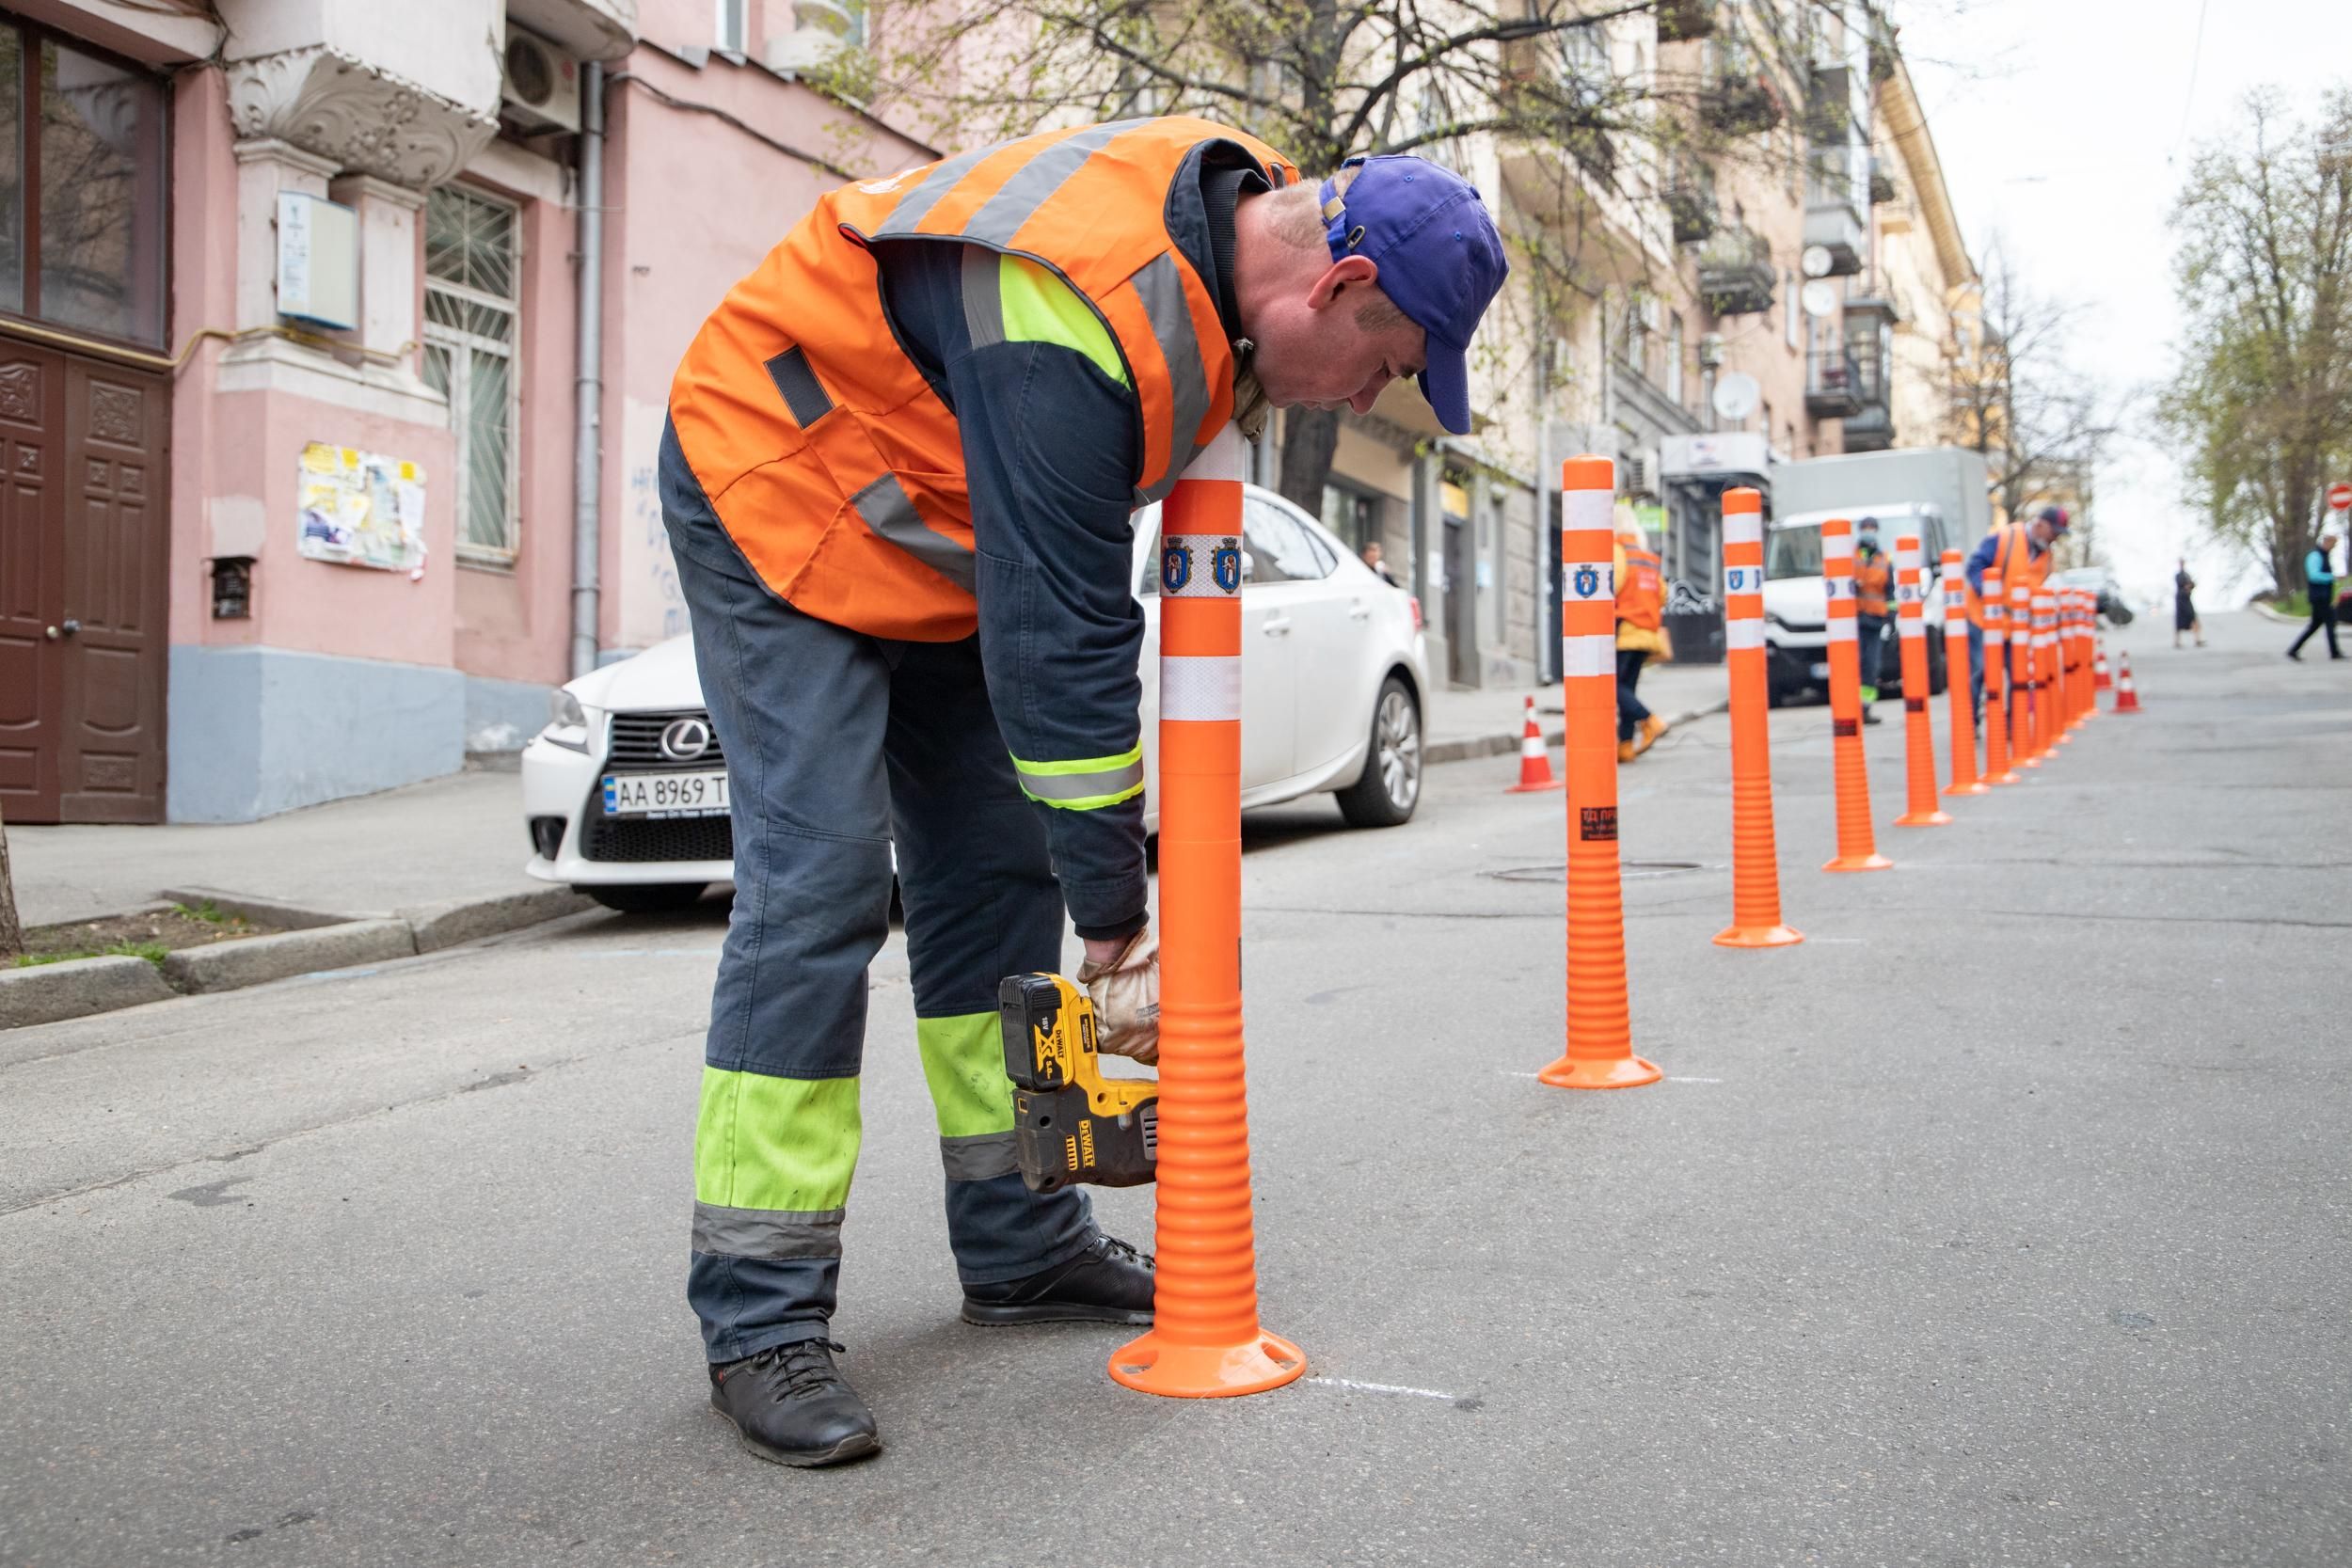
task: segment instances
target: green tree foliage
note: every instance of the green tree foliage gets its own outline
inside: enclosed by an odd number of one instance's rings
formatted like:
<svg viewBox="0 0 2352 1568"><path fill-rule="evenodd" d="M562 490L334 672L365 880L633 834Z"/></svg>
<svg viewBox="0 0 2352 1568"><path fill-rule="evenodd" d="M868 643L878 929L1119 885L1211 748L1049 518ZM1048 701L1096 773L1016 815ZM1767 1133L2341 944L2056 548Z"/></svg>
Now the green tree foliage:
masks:
<svg viewBox="0 0 2352 1568"><path fill-rule="evenodd" d="M2352 461L2352 89L2340 86L2327 93L2312 123L2296 123L2276 93L2258 92L2248 99L2243 134L2233 143L2202 149L2174 206L2176 280L2185 324L2181 365L2159 404L2159 419L2180 444L2196 501L2217 537L2245 546L2265 561L2283 593L2304 588L2303 559L2317 536L2325 485Z"/></svg>

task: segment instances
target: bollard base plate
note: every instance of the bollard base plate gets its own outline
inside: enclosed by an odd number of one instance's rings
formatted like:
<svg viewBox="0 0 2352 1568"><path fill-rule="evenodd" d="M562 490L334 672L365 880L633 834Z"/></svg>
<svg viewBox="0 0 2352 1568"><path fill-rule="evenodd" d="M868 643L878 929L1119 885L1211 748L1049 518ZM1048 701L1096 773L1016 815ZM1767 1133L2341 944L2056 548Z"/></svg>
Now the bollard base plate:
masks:
<svg viewBox="0 0 2352 1568"><path fill-rule="evenodd" d="M1991 777L1986 782L1991 784L1997 785L2014 784L2022 782L2022 777L2011 769Z"/></svg>
<svg viewBox="0 0 2352 1568"><path fill-rule="evenodd" d="M1947 786L1942 792L1946 797L1969 797L1984 795L1990 792L1990 785L1980 781L1974 781L1968 784Z"/></svg>
<svg viewBox="0 0 2352 1568"><path fill-rule="evenodd" d="M1598 1060L1579 1060L1564 1055L1536 1073L1539 1081L1550 1086L1577 1089L1612 1089L1639 1086L1658 1082L1663 1077L1662 1070L1650 1062L1634 1055Z"/></svg>
<svg viewBox="0 0 2352 1568"><path fill-rule="evenodd" d="M1949 824L1954 819L1947 813L1937 808L1925 814L1907 813L1895 819L1895 826L1913 827L1924 827Z"/></svg>
<svg viewBox="0 0 2352 1568"><path fill-rule="evenodd" d="M1715 935L1712 940L1715 944L1727 947L1755 949L1791 945L1804 941L1803 933L1782 925L1766 927L1732 927Z"/></svg>
<svg viewBox="0 0 2352 1568"><path fill-rule="evenodd" d="M1282 1386L1301 1377L1307 1370L1307 1359L1297 1347L1282 1338L1261 1331L1240 1344L1209 1346L1168 1343L1155 1328L1112 1354L1106 1367L1113 1382L1141 1392L1172 1398L1213 1398L1243 1396Z"/></svg>
<svg viewBox="0 0 2352 1568"><path fill-rule="evenodd" d="M1892 868L1894 862L1881 855L1873 853L1866 856L1841 856L1825 863L1822 868L1825 872L1865 872Z"/></svg>

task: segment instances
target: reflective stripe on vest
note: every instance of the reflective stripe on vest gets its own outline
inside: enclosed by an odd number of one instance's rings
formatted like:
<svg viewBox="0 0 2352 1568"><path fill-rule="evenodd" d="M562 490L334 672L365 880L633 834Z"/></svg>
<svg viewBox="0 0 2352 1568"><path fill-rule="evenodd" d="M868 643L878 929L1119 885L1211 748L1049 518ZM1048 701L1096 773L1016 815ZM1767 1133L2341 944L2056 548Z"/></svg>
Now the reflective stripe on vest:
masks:
<svg viewBox="0 0 2352 1568"><path fill-rule="evenodd" d="M924 169L832 191L707 322L680 364L670 404L680 448L730 535L767 585L806 613L873 635L921 641L956 641L977 626L970 499L957 423L888 328L866 245L914 234L966 243L961 290L966 325L977 347L1012 340L1052 341L1083 355L1135 394L1143 443L1132 501L1138 507L1162 498L1232 413L1233 353L1209 286L1178 247L1167 223L1169 199L1213 143L1239 149L1279 187L1296 179L1295 169L1260 143L1205 119L1166 119L1092 126L977 150Z"/></svg>

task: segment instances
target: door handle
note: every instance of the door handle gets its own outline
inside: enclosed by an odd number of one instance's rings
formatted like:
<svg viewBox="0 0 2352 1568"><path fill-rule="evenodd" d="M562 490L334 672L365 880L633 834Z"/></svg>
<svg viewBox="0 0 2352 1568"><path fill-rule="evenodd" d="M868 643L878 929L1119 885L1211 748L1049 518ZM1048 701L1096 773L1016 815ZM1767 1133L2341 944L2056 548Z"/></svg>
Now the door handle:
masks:
<svg viewBox="0 0 2352 1568"><path fill-rule="evenodd" d="M1350 600L1349 615L1351 619L1367 619L1371 612L1363 598L1358 597Z"/></svg>
<svg viewBox="0 0 2352 1568"><path fill-rule="evenodd" d="M1293 622L1286 616L1267 619L1262 626L1265 635L1272 636L1287 635L1292 628Z"/></svg>
<svg viewBox="0 0 2352 1568"><path fill-rule="evenodd" d="M60 625L45 627L46 640L55 641L74 636L80 631L81 626L77 619L66 618Z"/></svg>

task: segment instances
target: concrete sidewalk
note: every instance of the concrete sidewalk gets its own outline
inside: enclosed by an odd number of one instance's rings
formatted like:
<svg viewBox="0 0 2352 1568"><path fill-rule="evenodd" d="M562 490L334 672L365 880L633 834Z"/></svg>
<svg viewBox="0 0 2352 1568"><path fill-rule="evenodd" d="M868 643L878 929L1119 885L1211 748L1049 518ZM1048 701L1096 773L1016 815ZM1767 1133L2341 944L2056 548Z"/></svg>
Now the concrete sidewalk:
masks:
<svg viewBox="0 0 2352 1568"><path fill-rule="evenodd" d="M151 903L163 890L198 887L355 918L378 917L428 903L496 896L546 887L522 872L531 852L524 826L519 775L511 771L469 771L391 791L307 808L253 823L152 826L10 826L7 830L21 918L28 927L95 918ZM1518 748L1525 690L1440 692L1425 727L1431 763L1505 754ZM1653 707L1670 719L1723 701L1723 667L1670 665L1645 672L1641 689ZM1557 685L1534 691L1548 737L1559 741L1560 692Z"/></svg>

